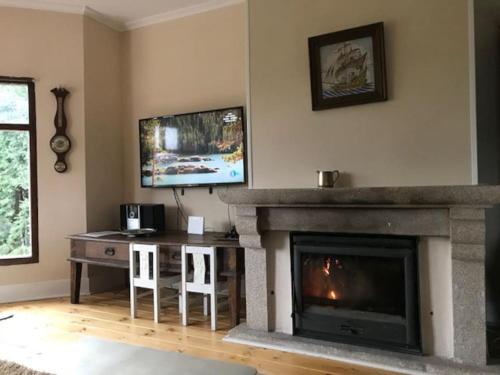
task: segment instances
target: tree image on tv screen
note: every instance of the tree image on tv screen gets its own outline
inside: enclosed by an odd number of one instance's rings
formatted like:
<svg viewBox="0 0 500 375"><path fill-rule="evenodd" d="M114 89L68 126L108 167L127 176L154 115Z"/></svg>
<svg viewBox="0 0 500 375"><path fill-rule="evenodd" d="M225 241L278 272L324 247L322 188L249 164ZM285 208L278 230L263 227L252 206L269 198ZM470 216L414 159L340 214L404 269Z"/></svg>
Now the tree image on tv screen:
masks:
<svg viewBox="0 0 500 375"><path fill-rule="evenodd" d="M244 144L242 115L241 111L231 110L217 111L151 119L141 121L141 169L144 186L161 186L242 182L244 178Z"/></svg>

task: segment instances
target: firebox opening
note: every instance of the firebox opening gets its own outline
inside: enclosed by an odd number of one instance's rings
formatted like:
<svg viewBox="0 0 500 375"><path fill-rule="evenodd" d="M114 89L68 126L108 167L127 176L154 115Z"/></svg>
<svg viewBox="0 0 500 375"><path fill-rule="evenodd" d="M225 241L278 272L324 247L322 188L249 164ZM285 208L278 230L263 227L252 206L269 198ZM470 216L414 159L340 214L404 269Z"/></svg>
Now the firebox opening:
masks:
<svg viewBox="0 0 500 375"><path fill-rule="evenodd" d="M421 353L418 306L417 250L416 237L356 235L313 233L291 233L293 295L294 305L294 334L303 336L416 353Z"/></svg>

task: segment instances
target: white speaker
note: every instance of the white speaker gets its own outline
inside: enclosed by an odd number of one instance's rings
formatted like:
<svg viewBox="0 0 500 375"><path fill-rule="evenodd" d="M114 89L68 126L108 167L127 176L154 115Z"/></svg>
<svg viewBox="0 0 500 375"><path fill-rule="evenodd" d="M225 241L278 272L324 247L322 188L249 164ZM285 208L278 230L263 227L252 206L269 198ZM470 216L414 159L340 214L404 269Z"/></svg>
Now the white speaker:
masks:
<svg viewBox="0 0 500 375"><path fill-rule="evenodd" d="M139 205L135 205L131 204L126 206L127 228L128 229L139 229L141 228L140 213Z"/></svg>

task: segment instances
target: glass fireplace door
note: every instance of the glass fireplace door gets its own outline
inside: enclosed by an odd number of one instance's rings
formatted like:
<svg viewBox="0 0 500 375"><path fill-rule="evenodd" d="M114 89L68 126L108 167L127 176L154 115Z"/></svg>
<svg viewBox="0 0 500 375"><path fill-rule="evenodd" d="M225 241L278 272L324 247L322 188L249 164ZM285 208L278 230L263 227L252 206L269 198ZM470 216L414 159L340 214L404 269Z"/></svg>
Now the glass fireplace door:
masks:
<svg viewBox="0 0 500 375"><path fill-rule="evenodd" d="M412 238L313 234L292 234L292 270L294 291L294 324L295 334L311 337L413 352L420 351L420 341L418 311L418 281L416 270L416 240Z"/></svg>
<svg viewBox="0 0 500 375"><path fill-rule="evenodd" d="M405 317L405 267L403 259L339 254L339 252L354 251L360 249L337 249L336 255L332 255L310 252L301 253L302 278L301 289L304 311L313 311L326 314L333 313L341 313L342 310L372 313L403 318Z"/></svg>

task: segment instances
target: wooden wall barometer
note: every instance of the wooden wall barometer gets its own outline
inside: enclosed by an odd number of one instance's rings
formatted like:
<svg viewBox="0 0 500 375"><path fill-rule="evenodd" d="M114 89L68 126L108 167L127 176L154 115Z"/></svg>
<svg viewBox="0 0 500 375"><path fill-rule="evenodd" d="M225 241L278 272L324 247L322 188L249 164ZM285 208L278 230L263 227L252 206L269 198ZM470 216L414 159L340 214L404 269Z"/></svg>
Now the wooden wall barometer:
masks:
<svg viewBox="0 0 500 375"><path fill-rule="evenodd" d="M63 88L55 88L50 91L55 95L57 102L57 111L54 120L54 124L56 128L56 134L50 139L50 146L52 150L57 156L57 160L53 168L59 173L64 173L67 169L67 165L65 159L66 154L70 151L71 145L70 139L66 136L67 119L64 110L64 102L66 97L70 92Z"/></svg>

